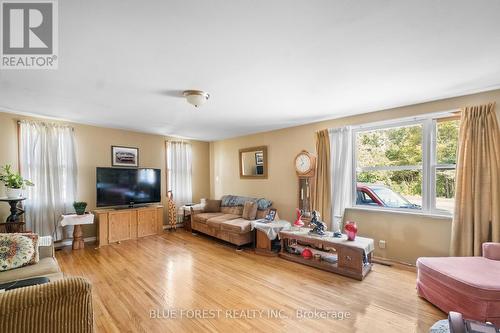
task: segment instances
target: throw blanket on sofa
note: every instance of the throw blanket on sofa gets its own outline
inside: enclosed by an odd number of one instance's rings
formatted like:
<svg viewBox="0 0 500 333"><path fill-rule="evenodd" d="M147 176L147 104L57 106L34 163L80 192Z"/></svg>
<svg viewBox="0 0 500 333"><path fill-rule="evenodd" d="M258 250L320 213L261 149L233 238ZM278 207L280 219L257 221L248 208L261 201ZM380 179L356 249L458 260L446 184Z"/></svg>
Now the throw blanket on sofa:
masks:
<svg viewBox="0 0 500 333"><path fill-rule="evenodd" d="M221 199L221 206L226 207L243 206L246 201L256 202L259 210L264 210L272 206L272 201L268 200L264 198L254 198L241 196L231 195L224 195Z"/></svg>

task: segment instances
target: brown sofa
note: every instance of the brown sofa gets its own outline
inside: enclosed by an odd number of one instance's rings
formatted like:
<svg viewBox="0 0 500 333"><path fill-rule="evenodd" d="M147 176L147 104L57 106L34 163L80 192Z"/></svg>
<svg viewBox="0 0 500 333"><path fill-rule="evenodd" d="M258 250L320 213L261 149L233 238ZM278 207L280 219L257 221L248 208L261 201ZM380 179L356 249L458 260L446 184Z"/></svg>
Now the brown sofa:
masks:
<svg viewBox="0 0 500 333"><path fill-rule="evenodd" d="M0 284L37 277L46 277L51 281L47 283L0 292L0 332L20 333L25 332L62 332L89 333L94 332L94 323L92 301L91 283L83 277L64 277L55 257L53 244L46 246L39 246L39 255L40 259L38 263L6 271L0 272Z"/></svg>
<svg viewBox="0 0 500 333"><path fill-rule="evenodd" d="M224 196L221 200L221 206L218 212L213 211L209 212L205 212L205 205L203 199L199 210L193 210L191 216L191 229L217 238L239 246L246 244L252 243L254 238L251 228L251 221L242 218L243 206L244 201L259 200L268 202L268 204L261 205L257 211L256 219L260 219L264 218L272 207L271 202L264 199L260 199L235 196ZM230 203L229 197L233 198L233 203Z"/></svg>

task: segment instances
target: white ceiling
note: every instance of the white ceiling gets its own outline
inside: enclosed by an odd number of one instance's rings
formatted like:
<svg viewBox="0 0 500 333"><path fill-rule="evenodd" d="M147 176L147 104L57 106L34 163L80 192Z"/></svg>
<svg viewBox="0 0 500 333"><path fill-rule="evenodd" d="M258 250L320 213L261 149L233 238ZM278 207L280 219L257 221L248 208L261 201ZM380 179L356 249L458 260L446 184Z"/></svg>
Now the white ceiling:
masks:
<svg viewBox="0 0 500 333"><path fill-rule="evenodd" d="M247 0L177 1L97 0L59 0L59 69L54 71L0 71L0 109L58 118L84 123L207 140L219 139L442 98L500 87L500 1L440 0L411 1L393 0L335 1ZM212 93L209 103L197 110L175 94L184 89L201 89Z"/></svg>

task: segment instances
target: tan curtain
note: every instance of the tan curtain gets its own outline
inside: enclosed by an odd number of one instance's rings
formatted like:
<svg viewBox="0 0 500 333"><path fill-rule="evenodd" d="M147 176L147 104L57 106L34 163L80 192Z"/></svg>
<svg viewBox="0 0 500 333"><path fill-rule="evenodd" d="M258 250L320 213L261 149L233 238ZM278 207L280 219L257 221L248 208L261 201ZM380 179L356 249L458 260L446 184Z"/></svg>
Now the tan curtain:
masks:
<svg viewBox="0 0 500 333"><path fill-rule="evenodd" d="M488 241L500 242L500 131L494 110L495 104L491 103L487 105L468 107L462 110L459 140L459 147L457 165L455 211L452 226L451 253L456 256L481 256L481 244Z"/></svg>
<svg viewBox="0 0 500 333"><path fill-rule="evenodd" d="M313 209L319 212L323 221L328 225L331 225L331 181L330 158L330 149L329 134L327 129L316 132L317 170L315 184L315 190L313 198Z"/></svg>

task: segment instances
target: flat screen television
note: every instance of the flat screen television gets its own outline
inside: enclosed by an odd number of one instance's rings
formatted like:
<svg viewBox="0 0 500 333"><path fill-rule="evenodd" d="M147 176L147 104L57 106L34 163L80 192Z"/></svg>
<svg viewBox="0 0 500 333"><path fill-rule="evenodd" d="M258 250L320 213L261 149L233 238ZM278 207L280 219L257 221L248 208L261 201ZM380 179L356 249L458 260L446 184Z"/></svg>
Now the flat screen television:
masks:
<svg viewBox="0 0 500 333"><path fill-rule="evenodd" d="M118 206L129 206L160 202L161 200L161 176L160 169L144 168L120 168L98 167L96 170L97 207Z"/></svg>

